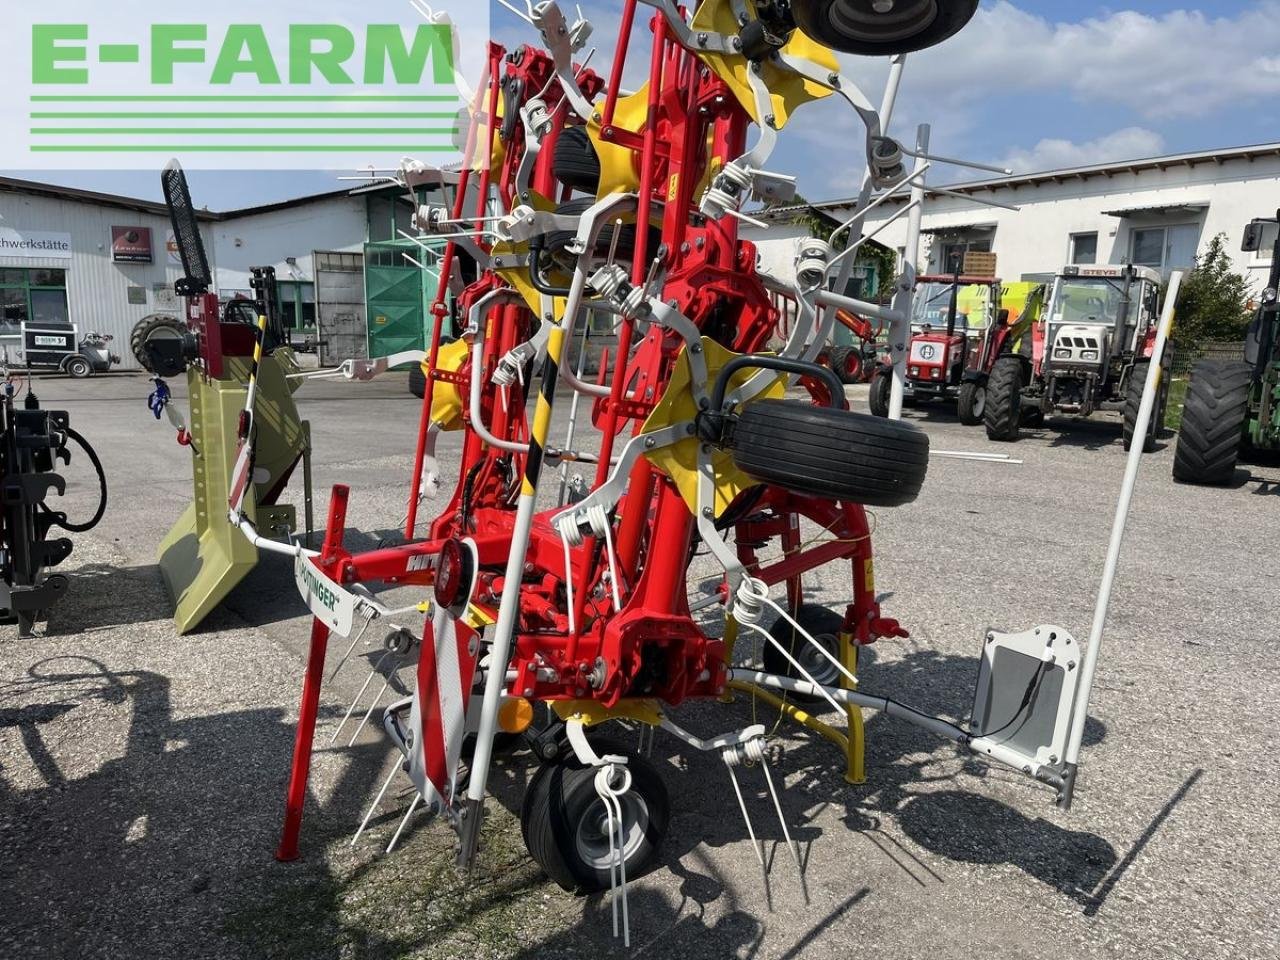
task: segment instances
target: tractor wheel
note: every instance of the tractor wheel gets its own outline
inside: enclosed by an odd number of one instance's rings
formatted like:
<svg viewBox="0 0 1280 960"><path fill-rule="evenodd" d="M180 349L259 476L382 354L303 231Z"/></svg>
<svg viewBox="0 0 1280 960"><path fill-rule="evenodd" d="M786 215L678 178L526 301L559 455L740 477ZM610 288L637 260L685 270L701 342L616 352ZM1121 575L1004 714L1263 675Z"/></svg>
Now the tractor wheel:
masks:
<svg viewBox="0 0 1280 960"><path fill-rule="evenodd" d="M986 384L975 381L967 381L961 385L958 395L957 410L961 423L968 426L974 426L982 424L987 401L987 391Z"/></svg>
<svg viewBox="0 0 1280 960"><path fill-rule="evenodd" d="M556 142L553 159L553 173L557 180L575 190L595 196L597 192L601 173L600 161L584 126L573 126L563 130Z"/></svg>
<svg viewBox="0 0 1280 960"><path fill-rule="evenodd" d="M925 433L910 424L796 401L762 400L744 406L734 428L731 452L736 465L750 477L798 493L880 507L899 506L916 500L926 475L929 461L929 440Z"/></svg>
<svg viewBox="0 0 1280 960"><path fill-rule="evenodd" d="M790 653L819 684L831 687L839 687L841 674L835 665L798 633L789 621L780 617L770 629L770 635ZM839 657L839 634L843 626L843 618L838 612L816 604L803 604L792 614L799 625L834 656ZM765 643L763 650L763 665L766 672L799 680L805 679L774 643ZM800 704L828 704L823 696L788 692L787 699Z"/></svg>
<svg viewBox="0 0 1280 960"><path fill-rule="evenodd" d="M839 347L832 352L832 360L833 370L845 385L856 384L862 382L863 364L860 346Z"/></svg>
<svg viewBox="0 0 1280 960"><path fill-rule="evenodd" d="M1243 431L1248 415L1248 396L1253 374L1253 368L1245 362L1201 361L1193 369L1185 404L1172 475L1179 482L1202 485L1225 485L1232 481L1242 442Z"/></svg>
<svg viewBox="0 0 1280 960"><path fill-rule="evenodd" d="M1150 361L1145 360L1136 362L1131 372L1126 391L1126 399L1123 415L1123 444L1125 452L1130 450L1148 374ZM1168 401L1169 385L1169 377L1167 370L1163 372L1156 400L1143 444L1143 450L1148 453L1153 452L1162 428Z"/></svg>
<svg viewBox="0 0 1280 960"><path fill-rule="evenodd" d="M551 880L566 890L588 893L609 889L611 850L606 809L595 788L596 769L583 767L571 753L563 762L541 766L527 788L521 811L522 834L529 853ZM627 880L638 877L653 865L669 823L669 798L661 777L649 762L635 754L603 741L592 741L598 754L625 755L632 780L630 789L620 798L623 820L623 856Z"/></svg>
<svg viewBox="0 0 1280 960"><path fill-rule="evenodd" d="M136 323L131 333L130 344L133 355L145 371L153 372L145 350L145 343L153 335L180 338L187 332L187 326L174 315L154 314L143 318Z"/></svg>
<svg viewBox="0 0 1280 960"><path fill-rule="evenodd" d="M1019 357L1012 355L1005 355L998 358L993 366L987 383L985 408L983 418L988 438L994 441L1013 442L1018 439L1021 422L1021 392L1024 385L1025 362Z"/></svg>
<svg viewBox="0 0 1280 960"><path fill-rule="evenodd" d="M87 359L81 356L76 356L67 360L64 368L67 374L73 378L78 379L83 379L88 377L93 373L92 366Z"/></svg>
<svg viewBox="0 0 1280 960"><path fill-rule="evenodd" d="M878 371L873 377L870 388L869 404L872 414L878 417L885 418L889 416L892 385L892 373L888 371Z"/></svg>
<svg viewBox="0 0 1280 960"><path fill-rule="evenodd" d="M576 238L576 228L572 230L551 230L546 235L545 244L546 254L571 273L576 264L576 256L567 252L566 247ZM623 224L619 229L618 241L615 253L618 262L629 262L634 255L637 234L635 224ZM597 202L594 197L585 197L566 202L555 209L557 215L580 217ZM606 256L610 248L615 227L611 222L605 225L598 235L595 252L600 257ZM650 227L648 238L647 250L651 255L661 245L661 230Z"/></svg>
<svg viewBox="0 0 1280 960"><path fill-rule="evenodd" d="M422 364L415 364L409 368L408 379L408 384L410 392L413 396L419 399L425 399L426 383L426 375L422 368Z"/></svg>

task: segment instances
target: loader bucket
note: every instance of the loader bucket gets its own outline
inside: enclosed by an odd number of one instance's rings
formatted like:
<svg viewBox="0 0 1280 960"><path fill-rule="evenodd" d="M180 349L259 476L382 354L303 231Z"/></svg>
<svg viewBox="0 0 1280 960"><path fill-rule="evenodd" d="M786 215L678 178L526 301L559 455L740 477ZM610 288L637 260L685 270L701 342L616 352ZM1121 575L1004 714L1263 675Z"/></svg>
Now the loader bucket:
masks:
<svg viewBox="0 0 1280 960"><path fill-rule="evenodd" d="M175 606L174 621L180 635L194 629L256 565L259 552L228 519L228 488L237 450L237 428L246 395L247 359L227 358L227 379L205 379L195 366L188 371L194 490L193 501L160 544L157 561ZM295 507L274 504L297 463L308 451L308 426L300 420L292 395L294 385L285 376L296 368L287 350L261 360L255 418L258 434L253 482L245 502L245 511L263 535L283 539L296 529Z"/></svg>

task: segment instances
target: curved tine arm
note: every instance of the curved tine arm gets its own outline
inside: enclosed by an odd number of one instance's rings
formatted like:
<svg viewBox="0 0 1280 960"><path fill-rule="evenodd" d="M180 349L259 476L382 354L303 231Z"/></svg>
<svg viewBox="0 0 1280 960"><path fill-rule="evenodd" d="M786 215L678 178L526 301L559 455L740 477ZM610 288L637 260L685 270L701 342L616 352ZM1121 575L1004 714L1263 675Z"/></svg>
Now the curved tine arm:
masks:
<svg viewBox="0 0 1280 960"><path fill-rule="evenodd" d="M548 129L544 118L535 115L535 111L529 108L534 105L545 113L545 104L539 100L533 100L521 106L519 112L523 123L525 150L515 175L515 189L517 197L526 197L529 193L529 185L535 165L540 154L542 139ZM543 131L542 137L538 134L539 129Z"/></svg>
<svg viewBox="0 0 1280 960"><path fill-rule="evenodd" d="M761 169L775 150L778 139L777 129L774 125L773 104L770 92L762 77L754 71L749 70L747 75L749 85L752 91L757 111L762 119L759 125L759 136L755 144L733 163L753 169Z"/></svg>
<svg viewBox="0 0 1280 960"><path fill-rule="evenodd" d="M639 457L647 451L668 446L695 435L696 431L693 421L683 421L659 430L637 435L631 438L613 468L608 480L581 501L565 508L551 518L551 524L553 528L566 516L578 513L585 515L589 507L600 506L611 512L617 505L626 490L633 469Z"/></svg>
<svg viewBox="0 0 1280 960"><path fill-rule="evenodd" d="M880 114L854 81L842 73L830 73L814 62L806 59L779 52L778 57L779 62L806 79L825 87L842 96L860 116L867 130L866 145L868 169L872 169L875 163L874 143L883 136Z"/></svg>
<svg viewBox="0 0 1280 960"><path fill-rule="evenodd" d="M437 26L445 26L449 29L452 57L450 61L454 78L454 83L458 91L460 100L465 103L473 103L475 98L475 92L456 65L463 63L461 52L459 31L446 11L433 11L431 7L425 4L412 3L416 10L431 24Z"/></svg>
<svg viewBox="0 0 1280 960"><path fill-rule="evenodd" d="M595 110L582 92L573 68L572 57L575 49L579 49L590 32L590 23L585 20L578 20L571 29L556 0L544 0L533 7L533 24L540 32L545 45L552 56L556 74L566 100L574 111L585 121L589 121ZM575 43L580 38L581 42Z"/></svg>
<svg viewBox="0 0 1280 960"><path fill-rule="evenodd" d="M473 429L483 442L496 448L517 453L528 453L528 444L501 439L492 434L484 423L481 399L481 366L485 335L484 315L493 307L510 303L523 303L523 299L517 291L509 289L498 289L484 296L469 310L468 331L473 337L471 352L472 364L468 405Z"/></svg>
<svg viewBox="0 0 1280 960"><path fill-rule="evenodd" d="M583 395L594 397L606 397L611 395L611 389L607 386L590 383L579 378L571 368L573 364L563 363L560 366L560 377L576 392ZM542 303L544 318L551 314L551 298L543 294ZM566 329L574 330L578 327L576 323L566 326ZM566 317L566 323L570 318Z"/></svg>
<svg viewBox="0 0 1280 960"><path fill-rule="evenodd" d="M731 608L747 571L735 551L731 549L719 530L715 526L714 514L715 494L715 472L709 455L704 450L704 445L699 445L697 457L698 479L698 492L696 516L697 529L712 554L724 569L728 588L726 607Z"/></svg>

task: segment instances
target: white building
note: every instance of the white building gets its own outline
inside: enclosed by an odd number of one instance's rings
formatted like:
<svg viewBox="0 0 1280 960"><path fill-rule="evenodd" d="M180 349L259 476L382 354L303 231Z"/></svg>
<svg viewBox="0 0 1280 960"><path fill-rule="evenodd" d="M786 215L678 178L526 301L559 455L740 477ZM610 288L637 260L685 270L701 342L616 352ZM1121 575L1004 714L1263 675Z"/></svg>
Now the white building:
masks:
<svg viewBox="0 0 1280 960"><path fill-rule="evenodd" d="M0 344L17 342L21 322L74 323L82 335L89 331L112 335L124 370L138 367L127 345L136 321L152 313L182 313L172 285L182 272L166 208L161 204L119 196L0 177ZM316 273L328 263L350 257L352 264L336 264L360 273L369 229L366 199L344 190L224 213L201 210L198 216L217 291L224 298L250 294L250 267L274 266L286 326L300 335L314 334L317 316ZM364 326L362 302L357 323Z"/></svg>
<svg viewBox="0 0 1280 960"><path fill-rule="evenodd" d="M999 273L1004 280L1039 279L1070 263L1136 263L1168 272L1189 266L1215 235L1223 232L1238 269L1257 282L1266 281L1275 233L1271 231L1261 254L1239 252L1244 227L1255 217L1274 217L1280 204L1280 144L1268 144L1020 175L944 186L962 197L929 192L923 209L920 272L945 272L964 251L993 251L998 255ZM763 266L773 272L790 263L795 240L806 228L787 223L799 208L786 207L753 214L771 224L769 231L744 225L744 236L760 245ZM876 235L876 240L902 254L907 230L905 216ZM888 201L869 215L865 232L874 231L906 203L905 197ZM853 214L851 198L812 204L821 213L843 221ZM980 204L982 198L1020 207L1018 212Z"/></svg>

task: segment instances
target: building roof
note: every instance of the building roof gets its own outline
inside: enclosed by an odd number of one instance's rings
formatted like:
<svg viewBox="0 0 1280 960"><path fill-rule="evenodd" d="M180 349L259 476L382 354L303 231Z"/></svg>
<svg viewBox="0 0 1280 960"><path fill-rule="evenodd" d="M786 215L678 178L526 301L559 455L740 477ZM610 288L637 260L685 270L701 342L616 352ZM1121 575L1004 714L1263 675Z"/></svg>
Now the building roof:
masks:
<svg viewBox="0 0 1280 960"><path fill-rule="evenodd" d="M950 193L970 194L1051 183L1061 183L1077 179L1083 181L1099 177L1110 178L1118 174L1167 169L1180 166L1192 167L1210 163L1218 165L1235 160L1252 160L1267 156L1280 156L1280 143L1263 144L1140 159L993 178L945 185ZM856 203L856 196L840 199L787 206L780 206L752 212L753 216L766 220L784 220L807 209L826 210L848 208ZM944 195L928 192L930 198Z"/></svg>
<svg viewBox="0 0 1280 960"><path fill-rule="evenodd" d="M164 203L8 177L0 176L0 193L12 193L78 201L167 217L169 211ZM228 211L218 212L202 209L196 211L197 219L208 222L224 221L298 207L351 195L352 191L348 188L341 189Z"/></svg>

